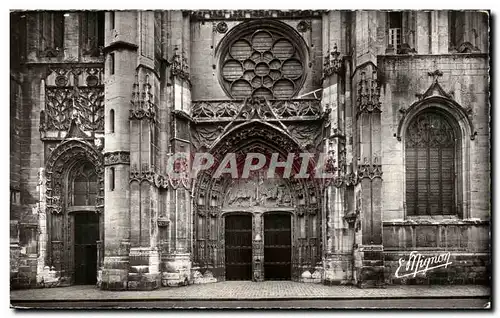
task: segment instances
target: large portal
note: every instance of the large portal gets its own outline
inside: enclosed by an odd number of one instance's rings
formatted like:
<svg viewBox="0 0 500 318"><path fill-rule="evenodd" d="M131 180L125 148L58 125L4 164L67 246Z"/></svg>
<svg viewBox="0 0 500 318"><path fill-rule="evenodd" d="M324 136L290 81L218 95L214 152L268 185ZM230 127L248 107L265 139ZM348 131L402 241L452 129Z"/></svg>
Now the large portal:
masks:
<svg viewBox="0 0 500 318"><path fill-rule="evenodd" d="M291 280L291 218L290 214L282 213L269 213L264 215L264 276L266 280Z"/></svg>
<svg viewBox="0 0 500 318"><path fill-rule="evenodd" d="M226 280L251 280L252 276L252 216L249 214L233 214L225 217L225 258Z"/></svg>
<svg viewBox="0 0 500 318"><path fill-rule="evenodd" d="M97 280L97 242L99 239L99 214L92 212L79 212L74 214L74 232L75 278L75 284L95 284Z"/></svg>

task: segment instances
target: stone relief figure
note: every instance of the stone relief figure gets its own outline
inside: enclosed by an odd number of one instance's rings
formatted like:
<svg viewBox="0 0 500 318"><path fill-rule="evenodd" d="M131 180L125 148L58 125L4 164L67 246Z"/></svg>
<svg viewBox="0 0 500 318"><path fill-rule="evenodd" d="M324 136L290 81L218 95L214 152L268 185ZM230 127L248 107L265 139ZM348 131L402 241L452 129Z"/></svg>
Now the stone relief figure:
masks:
<svg viewBox="0 0 500 318"><path fill-rule="evenodd" d="M230 207L247 207L258 206L267 207L290 206L292 202L290 191L287 186L278 179L264 179L260 176L258 181L251 178L246 180L236 180L228 189L225 201L225 206Z"/></svg>

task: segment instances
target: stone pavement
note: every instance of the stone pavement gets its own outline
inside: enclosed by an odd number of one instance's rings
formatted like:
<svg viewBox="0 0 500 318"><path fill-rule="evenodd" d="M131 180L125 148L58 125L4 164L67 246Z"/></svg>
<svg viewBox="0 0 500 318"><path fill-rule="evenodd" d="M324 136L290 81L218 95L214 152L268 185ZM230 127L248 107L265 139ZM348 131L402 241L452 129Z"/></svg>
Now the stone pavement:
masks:
<svg viewBox="0 0 500 318"><path fill-rule="evenodd" d="M370 298L374 299L391 298L452 298L487 297L491 295L489 287L476 285L391 285L381 289L363 289L353 286L327 286L319 284L310 284L288 281L270 281L262 282L240 281L228 281L216 283L169 288L165 287L151 291L103 291L94 286L78 286L51 288L19 290L11 290L11 301L63 301L96 300L102 301L136 299L159 300L211 300L246 299L250 300L269 299L351 299Z"/></svg>

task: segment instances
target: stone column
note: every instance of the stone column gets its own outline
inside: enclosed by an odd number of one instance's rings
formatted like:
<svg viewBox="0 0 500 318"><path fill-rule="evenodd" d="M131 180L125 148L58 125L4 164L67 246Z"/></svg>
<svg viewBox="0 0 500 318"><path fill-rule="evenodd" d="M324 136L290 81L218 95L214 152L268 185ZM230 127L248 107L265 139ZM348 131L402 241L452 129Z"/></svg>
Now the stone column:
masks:
<svg viewBox="0 0 500 318"><path fill-rule="evenodd" d="M360 211L362 228L359 248L355 255L360 256L362 260L358 275L358 285L362 287L375 287L382 286L384 282L384 261L382 239L382 215L381 204L382 170L380 154L381 149L380 124L381 110L379 98L380 92L375 69L370 65L360 71L360 77L357 86L357 103L359 142L357 172L358 183L356 199L356 209Z"/></svg>
<svg viewBox="0 0 500 318"><path fill-rule="evenodd" d="M252 280L257 282L264 281L264 249L263 238L264 234L262 224L262 212L254 212L253 215L253 236L252 240L253 272Z"/></svg>
<svg viewBox="0 0 500 318"><path fill-rule="evenodd" d="M343 57L345 49L338 46L345 31L342 27L342 16L340 11L332 11L322 17L327 21L323 23L327 30L328 37L324 39L324 48L325 53L323 75L323 95L322 102L323 108L329 115L327 124L329 128L325 136L323 152L327 155L327 171L335 176L325 181L324 200L326 231L326 246L324 258L324 271L323 280L325 284L338 284L345 283L348 279L350 256L343 251L343 244L346 238L344 218L345 202L345 191L346 185L344 181L345 174L346 148L344 99L345 71Z"/></svg>
<svg viewBox="0 0 500 318"><path fill-rule="evenodd" d="M169 58L170 67L168 75L171 83L170 95L168 104L171 105L172 120L169 143L170 149L168 156L174 153L187 153L191 151L189 128L190 123L187 119L191 114L191 84L189 76L190 62L190 16L188 12L178 11L171 11L168 31L171 35L172 54ZM192 251L192 206L190 189L174 178L171 182L174 186L169 189L170 193L167 204L169 217L171 221L171 234L172 248L167 255L162 256L162 285L167 286L178 286L192 283L191 267Z"/></svg>
<svg viewBox="0 0 500 318"><path fill-rule="evenodd" d="M158 288L161 282L159 263L160 259L157 242L158 238L158 227L157 222L159 208L159 188L162 184L158 182L161 172L158 168L159 143L158 110L160 85L159 76L160 69L155 61L155 29L158 25L155 20L155 12L149 11L141 11L136 13L140 22L138 34L140 38L136 71L134 76L135 80L131 95L132 99L129 117L130 121L130 149L131 155L130 198L131 230L130 271L128 277L128 290L150 290Z"/></svg>
<svg viewBox="0 0 500 318"><path fill-rule="evenodd" d="M137 59L137 12L114 12L114 29L111 23L111 13L107 13L105 25L106 29L105 48L106 55L105 76L105 172L104 245L104 259L101 288L111 290L126 290L128 285L130 238L130 202L129 187L130 165L129 160L111 160L112 154L119 154L124 158L128 158L130 151L130 131L129 116L131 93L134 82ZM115 113L112 117L111 109Z"/></svg>
<svg viewBox="0 0 500 318"><path fill-rule="evenodd" d="M348 218L354 226L354 238L355 242L353 252L354 280L361 287L375 287L384 285L384 260L382 240L382 221L381 198L382 176L381 155L381 113L380 90L377 78L376 54L377 48L369 44L372 40L375 33L364 30L373 30L377 28L377 11L360 11L355 13L356 17L355 32L356 38L354 42L356 55L354 58L352 79L354 111L353 112L354 124L356 128L353 132L355 161L353 169L357 175L353 198L354 204L353 209L354 215L349 215Z"/></svg>

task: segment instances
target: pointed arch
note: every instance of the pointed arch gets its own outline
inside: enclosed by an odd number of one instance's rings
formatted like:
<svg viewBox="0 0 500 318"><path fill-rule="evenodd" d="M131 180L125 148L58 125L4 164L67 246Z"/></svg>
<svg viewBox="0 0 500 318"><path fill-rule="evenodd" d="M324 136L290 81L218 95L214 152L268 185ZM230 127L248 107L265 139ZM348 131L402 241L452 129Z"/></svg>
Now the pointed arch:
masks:
<svg viewBox="0 0 500 318"><path fill-rule="evenodd" d="M408 197L415 191L420 191L414 186L418 184L418 176L411 174L415 173L426 174L426 178L422 177L422 184L428 182L425 188L429 194L431 190L448 192L453 191L449 194L452 198L450 211L446 207L438 212L428 214L454 215L460 218L470 217L470 144L477 134L471 119L471 111L463 108L453 100L440 96L433 96L415 103L409 107L400 120L396 137L402 142L403 168L404 177L405 215L409 216L416 215L411 211L413 200L419 196ZM445 147L437 151L439 145L430 146L425 144L420 145L422 151L416 151L422 156L413 158L408 143L414 143L415 131L411 130L415 127L415 123L421 119L426 123L432 116L438 125L440 123L450 129L443 129L449 131L453 140L453 147ZM453 178L446 182L445 177L440 176L443 170ZM426 210L437 209L429 206L431 200L430 195L426 200ZM438 177L441 185L437 186L438 179L432 181L433 177ZM443 180L445 180L446 190L442 189ZM410 166L415 166L417 170L413 171ZM442 202L437 201L438 206L442 206ZM452 166L452 171L445 170ZM433 181L435 186L430 186ZM423 149L428 149L424 153Z"/></svg>
<svg viewBox="0 0 500 318"><path fill-rule="evenodd" d="M420 112L428 108L437 108L442 110L449 114L460 126L462 132L462 136L469 136L472 141L477 134L474 127L471 116L472 108L464 108L452 99L441 96L432 96L416 102L408 108L401 111L403 115L399 122L396 135L395 136L399 141L403 140L402 136L409 122Z"/></svg>
<svg viewBox="0 0 500 318"><path fill-rule="evenodd" d="M97 176L98 192L96 200L96 208L102 212L104 201L103 155L92 145L88 142L76 139L69 139L64 141L53 150L48 159L46 165L47 191L46 189L47 207L47 213L59 213L62 211L63 179L69 171L69 168L80 162L89 162L94 168Z"/></svg>

